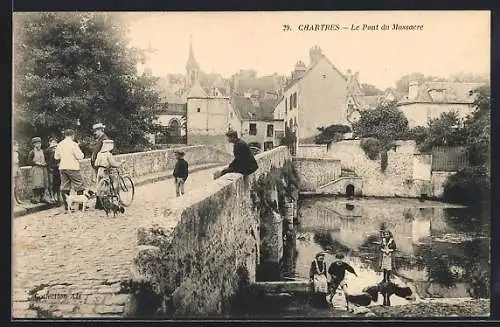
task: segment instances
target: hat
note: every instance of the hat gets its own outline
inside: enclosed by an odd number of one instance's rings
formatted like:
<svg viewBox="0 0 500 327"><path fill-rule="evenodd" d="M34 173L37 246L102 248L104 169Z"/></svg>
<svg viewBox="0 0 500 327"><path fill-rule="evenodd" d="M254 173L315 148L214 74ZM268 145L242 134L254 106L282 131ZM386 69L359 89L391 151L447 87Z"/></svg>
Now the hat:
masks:
<svg viewBox="0 0 500 327"><path fill-rule="evenodd" d="M231 130L225 133L227 134L224 134L228 137L233 137L237 138L238 136L237 132L235 131Z"/></svg>
<svg viewBox="0 0 500 327"><path fill-rule="evenodd" d="M32 139L32 144L39 143L41 143L41 138L39 137L35 137L33 138Z"/></svg>
<svg viewBox="0 0 500 327"><path fill-rule="evenodd" d="M180 156L184 156L185 154L185 152L178 150L176 151L174 151L174 153L180 155Z"/></svg>
<svg viewBox="0 0 500 327"><path fill-rule="evenodd" d="M92 127L93 130L100 129L104 129L106 126L105 125L101 123L96 123L98 124L94 124Z"/></svg>

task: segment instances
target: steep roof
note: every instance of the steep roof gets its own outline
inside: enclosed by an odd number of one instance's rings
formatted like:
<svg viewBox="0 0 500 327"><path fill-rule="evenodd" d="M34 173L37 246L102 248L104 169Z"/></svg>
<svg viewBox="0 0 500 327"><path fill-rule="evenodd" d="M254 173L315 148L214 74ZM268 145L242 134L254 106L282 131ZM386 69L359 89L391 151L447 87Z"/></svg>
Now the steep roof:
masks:
<svg viewBox="0 0 500 327"><path fill-rule="evenodd" d="M265 76L253 78L253 77L248 78L234 77L239 79L238 80L236 91L240 93L244 92L248 90L258 90L262 94L268 91L273 91L279 86L278 83L272 75L268 76Z"/></svg>
<svg viewBox="0 0 500 327"><path fill-rule="evenodd" d="M274 119L273 113L276 103L276 101L270 99L258 100L258 106L254 105L251 99L247 97L236 95L231 96L231 105L234 110L239 117L244 120L270 120Z"/></svg>
<svg viewBox="0 0 500 327"><path fill-rule="evenodd" d="M324 60L331 65L331 67L335 70L347 81L347 80L346 76L339 71L324 54L322 57L316 62L312 65L299 77L291 81L284 89L284 91L286 91L296 84L306 76L310 73L309 72L313 70L318 64L321 60Z"/></svg>
<svg viewBox="0 0 500 327"><path fill-rule="evenodd" d="M402 104L409 103L458 103L469 104L473 103L473 97L470 92L471 91L485 84L482 83L462 83L440 82L434 82L424 82L419 85L415 99L405 99L399 102Z"/></svg>
<svg viewBox="0 0 500 327"><path fill-rule="evenodd" d="M187 92L186 94L186 98L195 97L205 97L209 96L207 94L200 84L196 83L198 84L193 85Z"/></svg>

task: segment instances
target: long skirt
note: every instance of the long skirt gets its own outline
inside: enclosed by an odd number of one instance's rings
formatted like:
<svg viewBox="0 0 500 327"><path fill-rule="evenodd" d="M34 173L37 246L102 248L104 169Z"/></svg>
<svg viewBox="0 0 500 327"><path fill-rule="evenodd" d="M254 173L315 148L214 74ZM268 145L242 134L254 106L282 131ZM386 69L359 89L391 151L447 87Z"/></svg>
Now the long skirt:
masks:
<svg viewBox="0 0 500 327"><path fill-rule="evenodd" d="M392 255L383 253L385 254L382 254L381 267L382 270L386 270L390 271L393 269L392 264Z"/></svg>
<svg viewBox="0 0 500 327"><path fill-rule="evenodd" d="M38 166L33 166L31 170L32 189L46 188L48 184L48 175L46 167Z"/></svg>

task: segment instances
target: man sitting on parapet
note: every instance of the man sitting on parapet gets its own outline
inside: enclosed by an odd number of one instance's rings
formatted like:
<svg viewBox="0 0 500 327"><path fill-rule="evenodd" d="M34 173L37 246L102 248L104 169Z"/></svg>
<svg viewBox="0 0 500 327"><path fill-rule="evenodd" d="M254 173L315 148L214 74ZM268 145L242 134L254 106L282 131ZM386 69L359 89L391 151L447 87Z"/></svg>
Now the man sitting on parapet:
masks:
<svg viewBox="0 0 500 327"><path fill-rule="evenodd" d="M234 145L233 149L234 159L227 168L223 169L220 176L229 173L240 173L246 176L254 172L258 169L258 165L248 144L239 138L236 131L229 131L225 134L229 143L233 143Z"/></svg>

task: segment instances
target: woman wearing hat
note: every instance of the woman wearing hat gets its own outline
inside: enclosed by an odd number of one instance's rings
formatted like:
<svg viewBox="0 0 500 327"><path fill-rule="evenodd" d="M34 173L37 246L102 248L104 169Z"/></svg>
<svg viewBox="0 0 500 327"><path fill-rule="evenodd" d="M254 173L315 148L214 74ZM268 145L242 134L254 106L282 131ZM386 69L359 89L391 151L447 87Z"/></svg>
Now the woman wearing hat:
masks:
<svg viewBox="0 0 500 327"><path fill-rule="evenodd" d="M47 165L45 155L41 147L41 137L34 137L32 140L33 148L28 155L28 163L32 166L31 173L33 196L31 200L32 203L36 204L40 202L49 203L44 197L48 181L47 172Z"/></svg>
<svg viewBox="0 0 500 327"><path fill-rule="evenodd" d="M326 264L324 260L325 256L325 252L319 252L315 257L311 264L310 271L310 281L313 287L313 293L311 299L312 305L319 308L328 308L328 304L326 300L326 295L328 291L327 274L327 269Z"/></svg>
<svg viewBox="0 0 500 327"><path fill-rule="evenodd" d="M95 142L92 147L91 164L97 176L98 172L98 168L97 168L95 163L97 156L99 153L103 145L103 141L108 140L109 140L108 136L104 133L105 125L101 123L97 123L92 126L94 134L96 138ZM103 208L100 200L98 199L97 199L95 207L95 209L99 210L103 210Z"/></svg>

